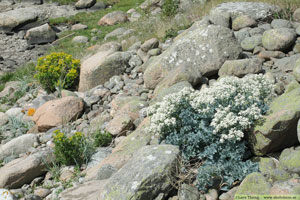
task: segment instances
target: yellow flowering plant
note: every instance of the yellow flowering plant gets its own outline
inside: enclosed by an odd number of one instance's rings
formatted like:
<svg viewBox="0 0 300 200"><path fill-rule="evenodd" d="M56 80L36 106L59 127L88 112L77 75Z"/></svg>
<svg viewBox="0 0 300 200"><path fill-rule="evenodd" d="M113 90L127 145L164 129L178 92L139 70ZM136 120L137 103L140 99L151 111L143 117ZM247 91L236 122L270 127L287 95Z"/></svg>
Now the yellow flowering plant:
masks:
<svg viewBox="0 0 300 200"><path fill-rule="evenodd" d="M54 154L57 162L61 164L68 165L77 165L81 166L83 164L88 162L93 152L93 148L91 144L87 138L84 134L80 132L76 132L76 133L68 137L67 135L59 130L55 130L57 131L54 131L53 141L55 145L54 150Z"/></svg>
<svg viewBox="0 0 300 200"><path fill-rule="evenodd" d="M73 59L71 55L61 52L55 52L43 57L38 58L37 64L35 68L37 72L34 77L40 82L44 89L48 92L53 92L56 90L60 91L63 89L69 89L73 87L77 82L78 84L80 69L80 60L76 59Z"/></svg>

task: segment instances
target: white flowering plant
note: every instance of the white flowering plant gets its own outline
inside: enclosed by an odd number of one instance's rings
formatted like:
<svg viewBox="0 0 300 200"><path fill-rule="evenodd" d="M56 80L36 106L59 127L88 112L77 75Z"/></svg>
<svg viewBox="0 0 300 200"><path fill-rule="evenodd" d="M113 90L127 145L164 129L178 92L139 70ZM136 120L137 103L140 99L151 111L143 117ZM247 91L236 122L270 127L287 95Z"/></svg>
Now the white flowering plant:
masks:
<svg viewBox="0 0 300 200"><path fill-rule="evenodd" d="M148 113L151 117L151 122L148 130L160 136L160 140L168 144L178 145L185 160L192 160L197 159L204 162L202 166L198 169L198 189L205 191L214 184L214 180L218 179L222 179L221 190L228 190L234 182L242 180L247 174L257 170L257 164L247 160L250 156L247 146L247 142L244 138L246 132L267 112L269 103L275 95L274 90L274 85L270 82L262 75L248 75L243 78L231 77L226 77L222 78L211 87L200 90L194 90L189 88L185 88L178 93L166 96L162 101L155 104L148 109Z"/></svg>

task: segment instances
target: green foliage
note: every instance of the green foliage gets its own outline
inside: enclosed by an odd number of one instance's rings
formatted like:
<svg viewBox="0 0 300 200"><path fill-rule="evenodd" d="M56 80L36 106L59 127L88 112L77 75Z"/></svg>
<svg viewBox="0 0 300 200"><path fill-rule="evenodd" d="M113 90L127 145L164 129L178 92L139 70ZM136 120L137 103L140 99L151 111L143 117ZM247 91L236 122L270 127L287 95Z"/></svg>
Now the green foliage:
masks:
<svg viewBox="0 0 300 200"><path fill-rule="evenodd" d="M187 88L176 94L172 94L164 98L164 100L152 106L148 110L151 116L151 123L148 131L160 134L160 140L166 143L179 146L182 152L182 157L187 161L194 161L203 162L202 166L198 170L197 183L199 190L206 191L217 184L221 190L227 191L232 186L235 181L241 181L248 174L259 169L257 165L249 160L251 154L248 149L247 141L243 138L245 133L265 114L268 109L268 104L271 100L274 94L274 86L260 75L252 75L241 79L234 77L230 77L222 78L211 87L203 90L197 91Z"/></svg>
<svg viewBox="0 0 300 200"><path fill-rule="evenodd" d="M112 139L113 139L111 134L107 132L105 132L97 131L94 135L94 145L97 147L105 147L110 145L112 141Z"/></svg>
<svg viewBox="0 0 300 200"><path fill-rule="evenodd" d="M36 67L37 72L34 77L41 83L44 89L48 92L53 92L56 90L60 91L63 89L72 89L78 81L79 77L80 61L76 59L73 59L71 55L66 54L62 52L58 53L54 52L44 57L39 58Z"/></svg>
<svg viewBox="0 0 300 200"><path fill-rule="evenodd" d="M55 145L54 152L55 158L57 162L58 163L66 165L76 165L80 166L88 162L93 152L93 148L91 143L90 142L87 137L84 136L82 132L77 132L71 136L67 137L67 135L59 130L57 130L53 133L55 133L53 141Z"/></svg>
<svg viewBox="0 0 300 200"><path fill-rule="evenodd" d="M177 14L177 12L179 5L179 1L177 0L165 0L165 1L162 7L163 14L167 16L173 16Z"/></svg>

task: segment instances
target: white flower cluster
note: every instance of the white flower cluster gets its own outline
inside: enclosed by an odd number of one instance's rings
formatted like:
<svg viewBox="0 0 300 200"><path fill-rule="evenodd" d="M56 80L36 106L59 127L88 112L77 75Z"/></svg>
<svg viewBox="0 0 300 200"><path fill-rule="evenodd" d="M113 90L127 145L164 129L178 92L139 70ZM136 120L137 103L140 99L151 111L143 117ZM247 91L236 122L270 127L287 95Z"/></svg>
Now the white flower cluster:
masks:
<svg viewBox="0 0 300 200"><path fill-rule="evenodd" d="M196 120L192 117L189 119L182 119L181 116L189 116L191 108L196 114L202 118L208 119L213 130L213 134L220 134L220 141L223 142L226 140L232 139L241 140L244 136L244 132L251 127L255 121L262 117L263 110L263 106L269 103L274 96L274 87L272 83L265 79L263 75L248 75L243 78L231 77L224 77L217 82L211 87L196 91L192 89L185 88L178 93L166 96L163 101L151 106L148 111L151 116L151 124L149 130L156 133L163 134L167 131L177 131L176 127L181 125L183 120Z"/></svg>

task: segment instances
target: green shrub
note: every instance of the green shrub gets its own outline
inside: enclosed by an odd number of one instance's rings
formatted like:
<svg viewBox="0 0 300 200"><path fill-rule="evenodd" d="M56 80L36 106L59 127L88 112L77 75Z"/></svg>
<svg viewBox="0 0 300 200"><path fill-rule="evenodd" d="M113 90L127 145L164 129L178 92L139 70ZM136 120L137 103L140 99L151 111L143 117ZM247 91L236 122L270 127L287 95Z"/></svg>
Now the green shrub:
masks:
<svg viewBox="0 0 300 200"><path fill-rule="evenodd" d="M216 185L221 185L221 190L227 190L232 186L235 181L241 181L248 174L258 169L257 164L248 160L250 155L244 135L268 110L268 104L274 95L274 86L261 75L250 75L241 79L234 77L226 77L221 79L211 87L197 91L185 88L181 92L165 97L163 101L156 104L149 108L149 113L151 117L151 121L149 131L160 134L160 140L166 143L179 146L182 152L182 157L187 161L198 161L203 163L198 170L197 183L199 190L204 191Z"/></svg>
<svg viewBox="0 0 300 200"><path fill-rule="evenodd" d="M47 92L53 92L56 90L60 91L63 89L72 89L77 82L78 84L79 77L80 61L76 59L73 59L71 55L66 54L62 52L57 54L56 52L44 57L39 58L37 64L35 68L37 72L34 77L39 80L43 87Z"/></svg>
<svg viewBox="0 0 300 200"><path fill-rule="evenodd" d="M177 14L177 12L179 5L179 1L177 0L165 0L165 1L162 7L163 14L167 16L175 16L173 15Z"/></svg>
<svg viewBox="0 0 300 200"><path fill-rule="evenodd" d="M97 131L94 135L94 145L97 147L105 147L110 145L112 141L112 135L110 133L106 132Z"/></svg>
<svg viewBox="0 0 300 200"><path fill-rule="evenodd" d="M63 133L59 130L57 130L53 133L55 133L53 141L55 145L54 152L55 158L57 163L63 164L66 165L75 165L73 164L80 166L88 162L93 152L93 148L92 145L88 139L81 132L77 132L71 136L68 137L65 133Z"/></svg>

